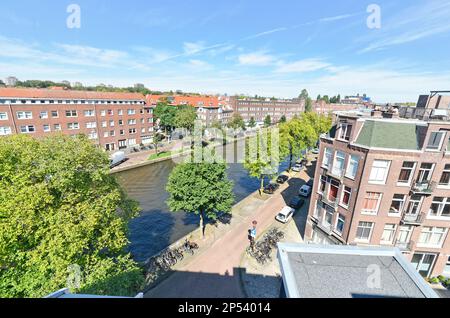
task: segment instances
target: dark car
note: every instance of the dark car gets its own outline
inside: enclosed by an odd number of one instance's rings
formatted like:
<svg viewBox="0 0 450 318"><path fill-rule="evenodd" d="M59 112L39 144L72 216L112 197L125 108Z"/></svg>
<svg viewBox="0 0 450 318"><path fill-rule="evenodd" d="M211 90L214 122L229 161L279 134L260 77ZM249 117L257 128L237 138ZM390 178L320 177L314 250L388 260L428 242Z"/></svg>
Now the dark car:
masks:
<svg viewBox="0 0 450 318"><path fill-rule="evenodd" d="M285 175L280 175L277 179L276 181L278 182L276 183L283 184L290 179L289 178L289 177Z"/></svg>
<svg viewBox="0 0 450 318"><path fill-rule="evenodd" d="M308 186L313 187L314 183L314 179L312 177L307 183Z"/></svg>
<svg viewBox="0 0 450 318"><path fill-rule="evenodd" d="M289 204L289 207L296 209L298 209L302 208L305 203L305 200L298 197L296 197L292 199Z"/></svg>
<svg viewBox="0 0 450 318"><path fill-rule="evenodd" d="M265 187L263 192L267 194L271 194L275 193L275 192L279 187L279 185L275 183L271 183Z"/></svg>

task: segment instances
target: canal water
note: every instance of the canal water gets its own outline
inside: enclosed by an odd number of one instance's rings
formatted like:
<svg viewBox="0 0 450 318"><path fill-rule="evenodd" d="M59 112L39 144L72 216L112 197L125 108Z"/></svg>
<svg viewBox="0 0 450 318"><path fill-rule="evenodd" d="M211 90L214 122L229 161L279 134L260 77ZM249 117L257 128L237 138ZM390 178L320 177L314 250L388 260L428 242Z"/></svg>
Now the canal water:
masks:
<svg viewBox="0 0 450 318"><path fill-rule="evenodd" d="M131 198L139 202L142 210L139 216L130 222L129 227L130 252L136 261L144 261L196 229L199 223L199 217L192 214L170 212L166 202L169 196L165 189L171 171L177 165L171 160L165 161L126 171L116 174L119 182ZM235 203L239 202L259 188L259 179L251 178L241 164L228 164L228 176L234 183ZM280 167L280 171L287 169L288 162L283 162ZM227 145L226 152L234 145ZM234 147L235 151L239 146L235 143Z"/></svg>

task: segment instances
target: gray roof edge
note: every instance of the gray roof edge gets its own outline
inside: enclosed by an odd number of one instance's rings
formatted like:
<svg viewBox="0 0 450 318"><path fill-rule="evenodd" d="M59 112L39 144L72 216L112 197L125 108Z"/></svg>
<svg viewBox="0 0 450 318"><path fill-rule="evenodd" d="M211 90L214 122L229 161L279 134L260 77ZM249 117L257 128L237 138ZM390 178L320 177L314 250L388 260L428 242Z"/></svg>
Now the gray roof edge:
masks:
<svg viewBox="0 0 450 318"><path fill-rule="evenodd" d="M286 294L290 297L297 298L299 297L299 293L290 264L288 260L288 253L303 253L326 254L354 255L367 256L378 256L393 257L411 279L423 295L428 298L440 298L438 294L432 289L406 259L398 248L380 247L368 247L341 245L330 245L287 243L279 243L278 246L281 269L286 288Z"/></svg>

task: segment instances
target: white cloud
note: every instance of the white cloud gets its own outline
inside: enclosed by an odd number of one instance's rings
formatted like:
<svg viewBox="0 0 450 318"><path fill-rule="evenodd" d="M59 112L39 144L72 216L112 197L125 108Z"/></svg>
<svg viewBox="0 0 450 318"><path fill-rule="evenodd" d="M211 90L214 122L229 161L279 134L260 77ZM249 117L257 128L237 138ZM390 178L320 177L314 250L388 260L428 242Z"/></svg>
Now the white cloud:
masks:
<svg viewBox="0 0 450 318"><path fill-rule="evenodd" d="M254 52L256 53L243 54L238 57L239 63L240 65L261 66L265 66L273 64L278 60L273 56L263 52Z"/></svg>
<svg viewBox="0 0 450 318"><path fill-rule="evenodd" d="M328 63L327 63L320 59L314 58L306 59L293 62L289 63L282 62L274 72L281 73L299 73L312 72L325 69L332 66Z"/></svg>

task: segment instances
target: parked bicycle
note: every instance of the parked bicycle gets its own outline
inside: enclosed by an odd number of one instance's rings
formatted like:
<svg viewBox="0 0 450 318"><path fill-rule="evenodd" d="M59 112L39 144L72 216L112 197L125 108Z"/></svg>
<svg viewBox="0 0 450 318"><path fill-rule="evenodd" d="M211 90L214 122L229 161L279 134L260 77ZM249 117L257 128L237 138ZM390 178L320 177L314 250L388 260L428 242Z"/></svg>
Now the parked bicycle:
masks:
<svg viewBox="0 0 450 318"><path fill-rule="evenodd" d="M183 246L184 250L185 251L191 253L191 255L194 255L195 251L195 250L199 249L199 247L197 243L188 241L188 239L187 238Z"/></svg>

